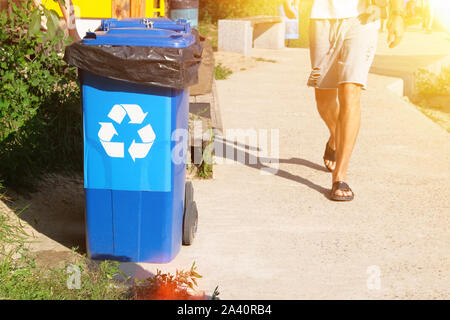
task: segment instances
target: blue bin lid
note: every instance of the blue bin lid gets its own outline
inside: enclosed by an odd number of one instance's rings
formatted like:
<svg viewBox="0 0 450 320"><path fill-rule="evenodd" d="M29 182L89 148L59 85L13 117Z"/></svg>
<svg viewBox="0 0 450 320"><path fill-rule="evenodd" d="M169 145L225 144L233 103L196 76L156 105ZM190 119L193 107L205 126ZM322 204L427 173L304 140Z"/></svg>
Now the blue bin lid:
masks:
<svg viewBox="0 0 450 320"><path fill-rule="evenodd" d="M150 27L157 29L160 29L173 30L173 31L189 33L191 32L191 27L189 22L184 19L180 19L176 21L173 21L167 18L126 18L121 20L115 19L104 19L101 24L100 31L107 31L114 28Z"/></svg>
<svg viewBox="0 0 450 320"><path fill-rule="evenodd" d="M83 44L90 45L104 45L133 46L161 47L170 48L185 48L190 46L195 43L195 38L191 31L189 23L182 21L173 22L172 20L158 18L156 19L127 19L123 20L111 19L103 20L100 30L95 32L88 32L83 40Z"/></svg>

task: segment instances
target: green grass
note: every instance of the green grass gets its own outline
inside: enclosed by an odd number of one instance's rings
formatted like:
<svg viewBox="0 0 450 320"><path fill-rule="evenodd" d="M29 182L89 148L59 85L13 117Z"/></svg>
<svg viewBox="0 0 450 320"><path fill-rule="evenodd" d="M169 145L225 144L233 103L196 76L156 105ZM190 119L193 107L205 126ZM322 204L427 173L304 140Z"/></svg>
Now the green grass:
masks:
<svg viewBox="0 0 450 320"><path fill-rule="evenodd" d="M211 45L213 48L213 50L217 50L218 44L218 28L216 24L204 22L200 21L199 23L198 30L200 34L201 35L207 38L211 41Z"/></svg>
<svg viewBox="0 0 450 320"><path fill-rule="evenodd" d="M130 290L114 280L120 273L117 262L106 261L99 264L94 264L84 257L73 252L73 262L63 261L61 266L50 268L37 264L34 256L27 248L28 236L25 232L17 217L0 210L0 300L38 300L42 299L49 300L85 300L126 299L130 298ZM69 265L77 265L81 272L81 289L69 289L67 285L68 276L67 269ZM0 200L9 201L2 195Z"/></svg>
<svg viewBox="0 0 450 320"><path fill-rule="evenodd" d="M224 66L220 63L216 65L214 70L215 74L215 79L218 80L225 80L233 73L232 70Z"/></svg>
<svg viewBox="0 0 450 320"><path fill-rule="evenodd" d="M23 248L25 240L27 236L25 232L20 224L19 220L12 217L8 215L0 209L0 261L4 260L18 252ZM0 201L9 201L4 194L0 194Z"/></svg>
<svg viewBox="0 0 450 320"><path fill-rule="evenodd" d="M277 60L272 59L268 59L260 57L255 58L255 61L262 62L273 63L277 63Z"/></svg>
<svg viewBox="0 0 450 320"><path fill-rule="evenodd" d="M68 277L67 269L68 265L61 267L49 269L43 268L38 266L33 259L30 258L23 252L19 259L5 259L0 264L0 296L2 299L21 300L118 300L130 298L129 289L120 286L113 280L118 271L117 263L107 261L103 262L97 266L88 266L86 261L82 257L76 265L81 271L81 285L80 289L69 289L67 285Z"/></svg>
<svg viewBox="0 0 450 320"><path fill-rule="evenodd" d="M213 176L213 170L214 148L214 133L212 128L210 128L206 134L209 138L209 139L208 143L204 146L203 151L202 160L201 164L197 166L196 176L200 178L207 179L211 179Z"/></svg>
<svg viewBox="0 0 450 320"><path fill-rule="evenodd" d="M201 164L197 166L196 177L203 179L211 179L213 175L213 165L204 161L203 160Z"/></svg>

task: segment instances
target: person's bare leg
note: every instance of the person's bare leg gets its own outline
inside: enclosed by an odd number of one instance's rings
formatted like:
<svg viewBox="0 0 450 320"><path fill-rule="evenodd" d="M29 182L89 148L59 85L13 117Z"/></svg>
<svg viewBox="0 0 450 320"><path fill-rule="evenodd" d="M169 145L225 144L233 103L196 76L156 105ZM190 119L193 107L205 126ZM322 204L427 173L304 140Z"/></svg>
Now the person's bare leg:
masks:
<svg viewBox="0 0 450 320"><path fill-rule="evenodd" d="M336 128L336 167L332 174L333 178L333 182L340 181L346 181L348 164L359 132L361 118L360 103L361 85L350 83L340 84L338 89L339 109L339 115ZM353 195L350 191L344 192L340 190L336 191L336 195L345 197Z"/></svg>
<svg viewBox="0 0 450 320"><path fill-rule="evenodd" d="M317 107L319 113L321 117L327 126L329 130L330 134L330 138L328 142L329 146L336 151L335 135L336 127L338 119L339 112L338 95L337 89L316 89L315 92ZM336 162L327 160L325 161L326 166L332 170L334 170L336 166Z"/></svg>

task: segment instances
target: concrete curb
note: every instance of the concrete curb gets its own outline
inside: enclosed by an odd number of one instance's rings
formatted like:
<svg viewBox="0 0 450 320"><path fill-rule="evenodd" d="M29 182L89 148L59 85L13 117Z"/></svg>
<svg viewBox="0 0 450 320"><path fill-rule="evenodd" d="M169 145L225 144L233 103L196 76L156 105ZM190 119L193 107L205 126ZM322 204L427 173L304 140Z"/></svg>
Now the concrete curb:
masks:
<svg viewBox="0 0 450 320"><path fill-rule="evenodd" d="M392 92L396 95L400 97L403 97L404 95L404 89L405 83L403 79L402 78L398 78L395 80L386 87L388 90Z"/></svg>

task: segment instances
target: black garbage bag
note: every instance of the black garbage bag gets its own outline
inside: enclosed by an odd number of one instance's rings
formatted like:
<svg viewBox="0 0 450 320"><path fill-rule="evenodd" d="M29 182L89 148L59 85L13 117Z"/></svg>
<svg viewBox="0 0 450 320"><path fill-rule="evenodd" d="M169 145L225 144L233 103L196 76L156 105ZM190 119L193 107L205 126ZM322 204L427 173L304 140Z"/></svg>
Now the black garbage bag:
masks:
<svg viewBox="0 0 450 320"><path fill-rule="evenodd" d="M186 48L169 48L134 46L94 45L86 45L81 42L76 42L66 48L64 59L69 65L75 66L82 70L110 78L134 83L155 86L183 89L198 83L198 69L201 62L202 52L202 45L197 31L193 30L196 40L194 44Z"/></svg>

